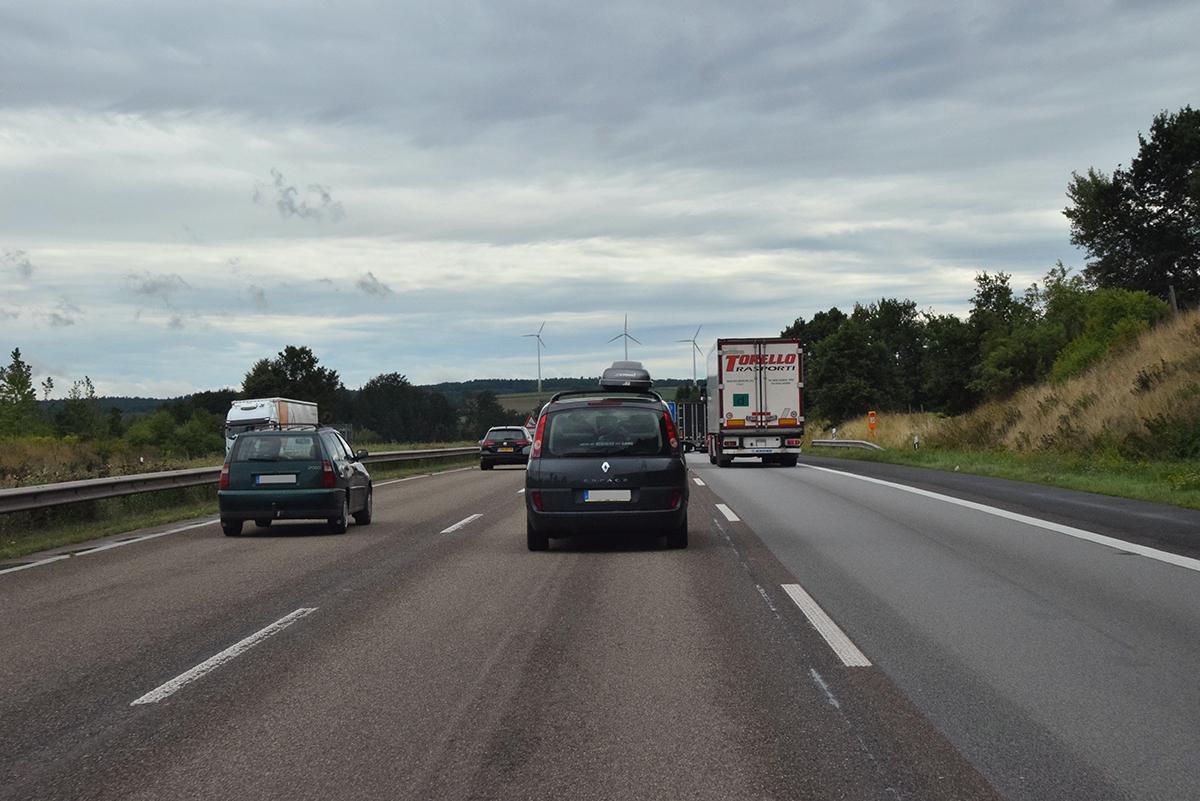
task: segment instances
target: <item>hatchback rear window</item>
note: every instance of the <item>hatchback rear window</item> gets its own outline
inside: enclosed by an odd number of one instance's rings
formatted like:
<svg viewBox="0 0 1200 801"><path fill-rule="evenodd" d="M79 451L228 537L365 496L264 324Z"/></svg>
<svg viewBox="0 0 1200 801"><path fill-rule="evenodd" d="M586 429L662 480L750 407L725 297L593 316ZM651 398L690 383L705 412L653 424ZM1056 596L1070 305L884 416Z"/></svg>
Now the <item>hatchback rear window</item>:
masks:
<svg viewBox="0 0 1200 801"><path fill-rule="evenodd" d="M518 439L522 440L527 438L526 432L522 429L516 428L507 428L503 429L492 429L487 433L486 438L495 440L508 439Z"/></svg>
<svg viewBox="0 0 1200 801"><path fill-rule="evenodd" d="M661 410L624 406L589 407L562 409L547 417L548 432L544 432L545 454L552 456L648 456L668 453Z"/></svg>
<svg viewBox="0 0 1200 801"><path fill-rule="evenodd" d="M256 436L243 434L237 438L231 457L232 462L263 461L314 461L321 458L316 434Z"/></svg>

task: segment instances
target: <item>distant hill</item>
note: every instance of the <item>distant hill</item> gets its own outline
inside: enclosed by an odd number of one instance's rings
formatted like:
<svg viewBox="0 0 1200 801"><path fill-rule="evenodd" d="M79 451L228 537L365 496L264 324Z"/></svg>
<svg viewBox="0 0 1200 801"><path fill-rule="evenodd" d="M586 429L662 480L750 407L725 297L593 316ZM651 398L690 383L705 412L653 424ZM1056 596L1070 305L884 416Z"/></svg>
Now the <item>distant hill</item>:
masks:
<svg viewBox="0 0 1200 801"><path fill-rule="evenodd" d="M488 391L500 396L528 395L531 402L536 398L537 388L537 379L478 379L460 382L445 382L429 385L422 385L423 389L440 392L454 405L460 405L467 395ZM547 378L542 381L543 396L553 392L574 389L590 389L598 386L599 376L571 378ZM654 389L676 388L686 383L687 379L668 379L654 379Z"/></svg>
<svg viewBox="0 0 1200 801"><path fill-rule="evenodd" d="M124 416L136 415L151 412L168 402L168 399L118 396L100 396L96 399L99 409L118 408ZM56 413L62 406L64 401L60 398L44 401L39 401L40 405L52 414Z"/></svg>

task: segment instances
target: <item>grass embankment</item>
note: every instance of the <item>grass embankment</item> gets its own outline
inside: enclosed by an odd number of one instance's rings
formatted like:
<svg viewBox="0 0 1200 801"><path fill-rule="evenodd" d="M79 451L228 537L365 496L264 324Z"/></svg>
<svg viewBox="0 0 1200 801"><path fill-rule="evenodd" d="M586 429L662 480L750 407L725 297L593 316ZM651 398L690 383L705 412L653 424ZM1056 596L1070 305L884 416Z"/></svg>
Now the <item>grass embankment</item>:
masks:
<svg viewBox="0 0 1200 801"><path fill-rule="evenodd" d="M125 497L75 503L46 509L0 515L0 560L11 560L27 554L141 529L217 514L216 494L213 485L140 494ZM451 460L424 460L370 468L374 481L478 465L477 457L472 455ZM445 447L465 447L476 443L438 443L408 444L384 443L355 446L373 452ZM198 466L212 466L220 457L210 457Z"/></svg>
<svg viewBox="0 0 1200 801"><path fill-rule="evenodd" d="M872 440L889 450L882 453L853 452L813 449L817 453L990 475L1200 509L1200 311L1192 311L1159 326L1079 376L1060 383L1046 383L1021 390L1008 399L986 403L964 415L949 418L931 414L880 414L873 438L864 419L841 424L837 438ZM828 426L812 426L811 438L829 437ZM914 434L919 435L923 447L917 452L912 448Z"/></svg>

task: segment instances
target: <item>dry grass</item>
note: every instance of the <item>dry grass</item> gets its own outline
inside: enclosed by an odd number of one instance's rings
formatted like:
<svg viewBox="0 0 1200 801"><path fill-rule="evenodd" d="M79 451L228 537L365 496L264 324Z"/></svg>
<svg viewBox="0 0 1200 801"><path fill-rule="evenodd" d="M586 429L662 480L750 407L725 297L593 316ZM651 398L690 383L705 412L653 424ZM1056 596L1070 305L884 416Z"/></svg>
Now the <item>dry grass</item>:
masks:
<svg viewBox="0 0 1200 801"><path fill-rule="evenodd" d="M879 414L874 437L870 436L865 418L840 425L837 438L871 440L888 449L912 449L913 434L919 435L923 445L944 448L995 449L1016 452L1081 452L1111 449L1131 456L1159 457L1157 440L1177 421L1200 419L1200 310L1185 313L1143 334L1138 340L1077 377L1060 384L1047 383L1021 390L1008 399L986 403L966 414L951 419L935 414ZM810 430L813 438L829 437L829 427L813 425Z"/></svg>
<svg viewBox="0 0 1200 801"><path fill-rule="evenodd" d="M1200 412L1200 310L1181 315L1143 334L1136 342L1101 362L1085 373L1061 384L1044 384L1021 390L1007 400L988 403L963 416L946 421L929 439L936 445L1003 448L1014 451L1058 450L1071 451L1113 447L1120 450L1142 445L1153 455L1153 442L1162 432L1153 430L1156 423L1183 419Z"/></svg>

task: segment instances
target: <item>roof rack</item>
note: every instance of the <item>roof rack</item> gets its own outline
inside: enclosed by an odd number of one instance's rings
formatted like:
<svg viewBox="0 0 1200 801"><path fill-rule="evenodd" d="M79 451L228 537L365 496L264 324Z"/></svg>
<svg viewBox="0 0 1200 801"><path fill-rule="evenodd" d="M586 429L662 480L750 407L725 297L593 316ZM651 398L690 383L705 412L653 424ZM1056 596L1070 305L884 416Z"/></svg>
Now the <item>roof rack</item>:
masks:
<svg viewBox="0 0 1200 801"><path fill-rule="evenodd" d="M548 403L553 403L562 398L573 396L589 396L619 394L641 396L663 402L662 398L658 393L648 389L644 389L628 387L618 387L606 388L579 390L568 390L555 393Z"/></svg>

